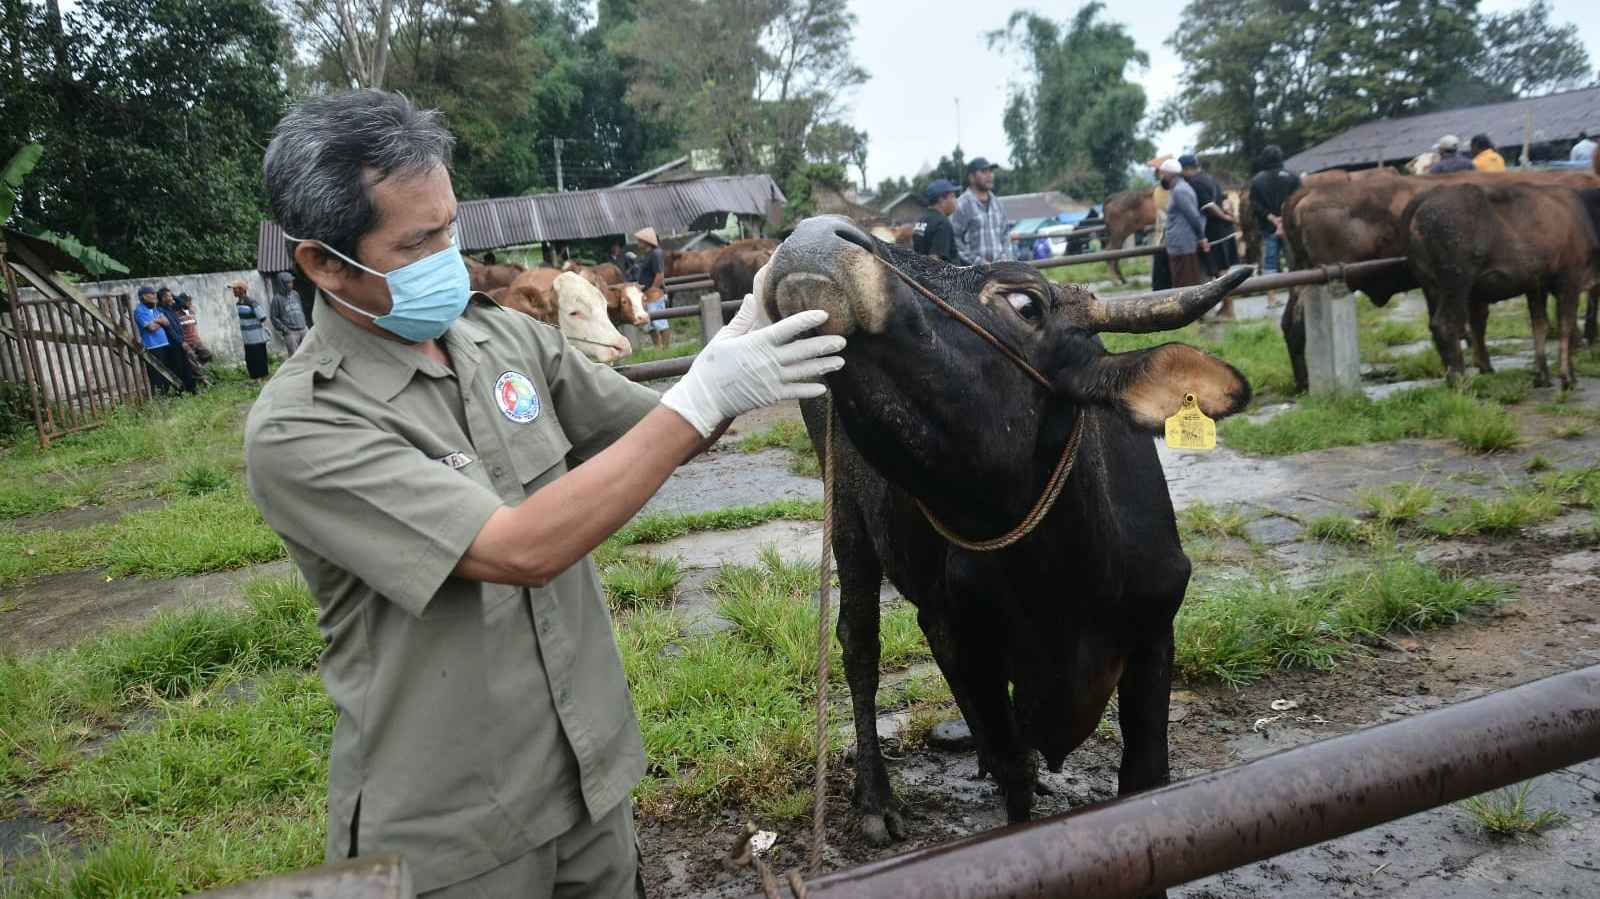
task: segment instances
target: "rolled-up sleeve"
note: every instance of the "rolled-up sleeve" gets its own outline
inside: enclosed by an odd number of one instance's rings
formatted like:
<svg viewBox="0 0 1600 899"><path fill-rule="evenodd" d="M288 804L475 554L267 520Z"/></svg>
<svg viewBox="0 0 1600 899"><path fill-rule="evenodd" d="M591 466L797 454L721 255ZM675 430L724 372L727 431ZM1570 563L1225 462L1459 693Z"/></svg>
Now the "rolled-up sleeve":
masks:
<svg viewBox="0 0 1600 899"><path fill-rule="evenodd" d="M249 434L246 443L247 483L266 523L284 538L344 569L410 613L419 617L501 502L492 490L424 453L399 437L353 418L347 420L276 415Z"/></svg>

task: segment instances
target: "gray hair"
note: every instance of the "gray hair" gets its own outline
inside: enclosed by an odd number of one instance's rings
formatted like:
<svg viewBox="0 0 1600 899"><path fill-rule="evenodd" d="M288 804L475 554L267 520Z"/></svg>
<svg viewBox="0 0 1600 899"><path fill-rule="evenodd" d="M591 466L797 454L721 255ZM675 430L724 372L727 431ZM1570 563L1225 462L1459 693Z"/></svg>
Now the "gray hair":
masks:
<svg viewBox="0 0 1600 899"><path fill-rule="evenodd" d="M317 240L355 259L357 241L378 225L377 211L370 195L371 186L389 177L424 174L438 165L448 165L454 139L444 126L441 112L416 108L404 95L377 90L362 90L310 100L294 108L278 124L264 158L264 175L272 212L285 234L300 240Z"/></svg>

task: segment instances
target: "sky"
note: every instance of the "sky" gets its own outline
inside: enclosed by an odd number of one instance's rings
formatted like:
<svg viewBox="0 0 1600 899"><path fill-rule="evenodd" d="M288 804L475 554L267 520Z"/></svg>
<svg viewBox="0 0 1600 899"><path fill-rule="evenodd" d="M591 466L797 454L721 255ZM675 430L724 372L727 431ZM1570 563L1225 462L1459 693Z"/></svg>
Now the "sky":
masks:
<svg viewBox="0 0 1600 899"><path fill-rule="evenodd" d="M1026 76L1020 53L988 50L983 33L1001 27L1015 6L975 4L967 0L924 0L914 5L879 0L851 0L856 17L855 57L873 76L851 99L851 123L869 133L867 172L870 185L885 177L910 176L949 152L957 144L959 99L959 140L968 158L979 155L1004 163L1009 154L1001 121L1009 86ZM1184 0L1144 0L1138 3L1109 4L1102 17L1126 24L1138 47L1150 56L1150 67L1129 74L1144 87L1152 113L1177 92L1182 66L1175 53L1163 43L1175 28ZM1600 66L1600 4L1592 0L1552 0L1552 21L1576 24L1594 65ZM1160 154L1174 154L1193 149L1199 126L1179 124L1152 137ZM1054 1L1020 5L1061 21L1069 20L1082 3ZM1527 0L1482 0L1480 10L1489 14L1524 6ZM951 26L952 21L972 23L974 10L993 9L993 21Z"/></svg>

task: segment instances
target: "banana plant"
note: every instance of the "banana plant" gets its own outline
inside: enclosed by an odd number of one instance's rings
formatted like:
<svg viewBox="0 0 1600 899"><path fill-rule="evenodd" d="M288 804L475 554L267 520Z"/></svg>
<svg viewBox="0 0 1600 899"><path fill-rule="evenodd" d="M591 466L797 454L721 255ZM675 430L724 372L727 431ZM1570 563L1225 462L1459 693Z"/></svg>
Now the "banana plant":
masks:
<svg viewBox="0 0 1600 899"><path fill-rule="evenodd" d="M129 269L122 263L94 247L88 246L70 236L59 235L41 228L22 226L17 229L30 236L53 245L78 262L93 276L111 273L128 273ZM9 221L15 208L16 199L25 177L35 168L45 149L39 143L29 143L18 150L0 172L0 224Z"/></svg>

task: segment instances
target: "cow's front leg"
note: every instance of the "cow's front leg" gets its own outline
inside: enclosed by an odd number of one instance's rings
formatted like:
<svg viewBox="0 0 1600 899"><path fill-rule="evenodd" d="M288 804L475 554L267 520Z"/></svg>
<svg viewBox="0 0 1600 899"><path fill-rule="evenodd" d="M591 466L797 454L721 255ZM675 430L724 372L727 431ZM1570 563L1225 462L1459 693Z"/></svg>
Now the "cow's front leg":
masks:
<svg viewBox="0 0 1600 899"><path fill-rule="evenodd" d="M881 564L857 512L842 502L835 512L834 549L839 571L840 603L837 631L842 649L845 673L851 696L856 739L855 780L852 804L860 818L863 834L870 843L880 846L903 836L903 827L877 734L877 696L881 655L879 594L882 576Z"/></svg>

